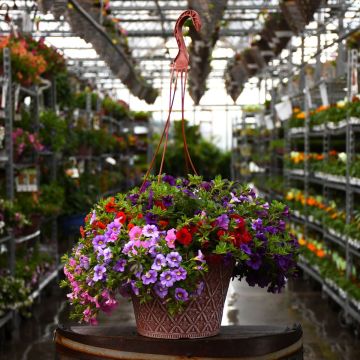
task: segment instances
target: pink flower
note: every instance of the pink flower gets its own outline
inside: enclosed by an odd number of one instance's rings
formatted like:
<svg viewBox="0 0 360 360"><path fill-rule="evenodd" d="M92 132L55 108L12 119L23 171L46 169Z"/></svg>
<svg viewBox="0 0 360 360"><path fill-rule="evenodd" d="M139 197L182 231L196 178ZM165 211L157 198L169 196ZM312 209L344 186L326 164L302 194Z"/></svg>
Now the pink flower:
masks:
<svg viewBox="0 0 360 360"><path fill-rule="evenodd" d="M176 230L175 229L171 229L167 231L167 235L166 235L165 239L169 248L175 248L176 232Z"/></svg>
<svg viewBox="0 0 360 360"><path fill-rule="evenodd" d="M142 234L142 231L141 227L137 226L135 226L130 230L129 234L130 240L134 241L135 240L139 240Z"/></svg>

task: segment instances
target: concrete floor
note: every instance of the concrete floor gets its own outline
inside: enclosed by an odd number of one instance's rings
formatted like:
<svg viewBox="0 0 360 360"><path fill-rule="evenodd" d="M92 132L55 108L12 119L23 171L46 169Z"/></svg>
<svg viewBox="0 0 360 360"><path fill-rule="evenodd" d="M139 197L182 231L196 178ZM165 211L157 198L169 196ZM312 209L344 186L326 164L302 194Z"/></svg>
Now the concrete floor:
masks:
<svg viewBox="0 0 360 360"><path fill-rule="evenodd" d="M321 292L308 281L300 279L290 284L284 293L279 295L272 295L261 289L248 287L246 283L235 282L231 284L225 306L223 320L223 325L275 325L300 323L304 331L304 340L305 360L360 360L360 340L356 339L350 329L339 326L337 308L326 299L322 297ZM45 295L34 308L34 314L32 319L23 321L19 334L12 339L5 339L2 333L0 339L0 360L53 360L55 356L52 340L52 333L58 323L67 323L68 309L64 301L64 294L54 285L50 294ZM116 323L134 324L134 318L131 304L124 301L116 312L110 317L101 317L101 324Z"/></svg>

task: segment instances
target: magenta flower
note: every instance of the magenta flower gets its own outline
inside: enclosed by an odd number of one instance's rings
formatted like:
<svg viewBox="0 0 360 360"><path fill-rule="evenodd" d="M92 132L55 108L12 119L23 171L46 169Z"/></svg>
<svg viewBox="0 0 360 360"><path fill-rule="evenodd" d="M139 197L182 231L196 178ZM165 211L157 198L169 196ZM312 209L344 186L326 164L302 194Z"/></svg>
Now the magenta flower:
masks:
<svg viewBox="0 0 360 360"><path fill-rule="evenodd" d="M174 283L176 280L176 279L172 271L168 270L164 272L160 275L160 281L162 286L171 287Z"/></svg>
<svg viewBox="0 0 360 360"><path fill-rule="evenodd" d="M175 248L176 232L176 230L175 229L171 229L167 231L167 235L166 235L165 239L169 248Z"/></svg>
<svg viewBox="0 0 360 360"><path fill-rule="evenodd" d="M161 254L157 254L153 263L151 267L151 269L159 271L163 267L166 265L166 261L165 256Z"/></svg>
<svg viewBox="0 0 360 360"><path fill-rule="evenodd" d="M159 298L164 298L168 293L168 289L167 287L162 285L162 284L158 282L158 283L155 284L154 289L155 292L157 296L161 297Z"/></svg>
<svg viewBox="0 0 360 360"><path fill-rule="evenodd" d="M125 269L126 263L127 263L125 259L121 259L117 261L113 268L115 271L119 272L123 272Z"/></svg>
<svg viewBox="0 0 360 360"><path fill-rule="evenodd" d="M185 289L181 288L176 288L175 291L175 299L179 301L187 301L189 298L188 293Z"/></svg>
<svg viewBox="0 0 360 360"><path fill-rule="evenodd" d="M149 285L147 284L155 283L157 280L157 272L154 270L150 270L144 274L141 278L144 285Z"/></svg>
<svg viewBox="0 0 360 360"><path fill-rule="evenodd" d="M175 268L173 267L178 267L182 259L181 255L177 252L171 252L166 256L166 260L169 266L170 267Z"/></svg>
<svg viewBox="0 0 360 360"><path fill-rule="evenodd" d="M157 227L156 225L152 225L148 224L149 225L145 225L142 231L142 234L147 237L153 238L153 239L158 237L159 236L159 232Z"/></svg>
<svg viewBox="0 0 360 360"><path fill-rule="evenodd" d="M142 231L141 227L137 226L135 226L130 230L129 234L130 240L134 241L135 240L139 240L142 234Z"/></svg>
<svg viewBox="0 0 360 360"><path fill-rule="evenodd" d="M178 268L173 270L173 273L176 279L176 281L185 280L187 276L187 273L185 269L181 267Z"/></svg>
<svg viewBox="0 0 360 360"><path fill-rule="evenodd" d="M98 282L96 281L103 280L105 278L106 274L106 270L105 266L101 265L96 265L94 268L94 272L93 281Z"/></svg>

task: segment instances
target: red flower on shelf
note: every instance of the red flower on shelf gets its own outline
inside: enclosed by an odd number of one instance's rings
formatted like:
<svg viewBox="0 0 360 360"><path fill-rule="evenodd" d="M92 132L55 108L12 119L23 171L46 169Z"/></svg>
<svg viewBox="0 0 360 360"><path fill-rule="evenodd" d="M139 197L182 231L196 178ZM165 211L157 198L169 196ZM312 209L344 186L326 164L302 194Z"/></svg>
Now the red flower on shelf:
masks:
<svg viewBox="0 0 360 360"><path fill-rule="evenodd" d="M188 246L192 241L192 237L191 233L187 227L183 227L183 228L177 231L176 236L176 240L183 245Z"/></svg>

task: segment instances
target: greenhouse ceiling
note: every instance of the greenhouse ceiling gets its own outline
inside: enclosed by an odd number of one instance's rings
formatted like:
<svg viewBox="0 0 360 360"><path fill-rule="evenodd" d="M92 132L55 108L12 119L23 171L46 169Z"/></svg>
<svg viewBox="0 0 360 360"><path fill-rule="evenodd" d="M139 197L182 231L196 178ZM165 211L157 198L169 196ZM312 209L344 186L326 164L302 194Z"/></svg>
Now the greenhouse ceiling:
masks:
<svg viewBox="0 0 360 360"><path fill-rule="evenodd" d="M206 7L211 1L134 0L130 1L110 0L111 16L117 20L127 36L128 46L137 69L142 78L156 88L162 88L169 80L169 66L177 51L176 43L172 35L175 22L180 13L193 4ZM59 8L55 17L52 11L47 11L50 3L66 3L66 1L20 1L6 0L2 2L8 5L11 22L1 21L1 33L9 33L14 23L19 23L20 19L32 20L33 24L29 29L35 37L45 36L47 42L59 48L65 55L72 70L78 75L95 82L97 86L105 88L120 88L124 86L117 75L97 53L91 43L87 43L71 26L69 20L69 13L74 10L76 3L83 5L89 1L70 1L63 12L59 14ZM228 62L234 55L249 46L263 27L264 20L269 13L279 12L279 0L228 0L220 20L216 22L220 25L219 37L211 56L211 67L208 82L223 82L224 75ZM319 31L328 35L323 42L324 47L337 38L335 32L339 26L339 21L343 22L344 32L359 26L359 17L360 1L344 1L331 0L322 2L321 7L315 15L315 19L321 21L321 27L311 22L304 31L308 37L316 37ZM309 41L305 44L306 48L305 54L310 58L318 49ZM265 72L272 71L271 66L278 66L280 60L273 60ZM5 21L6 6L1 6L2 17ZM105 0L99 0L99 4L106 4ZM102 22L102 14L97 21ZM298 49L291 49L295 54ZM205 19L211 23L212 19Z"/></svg>

